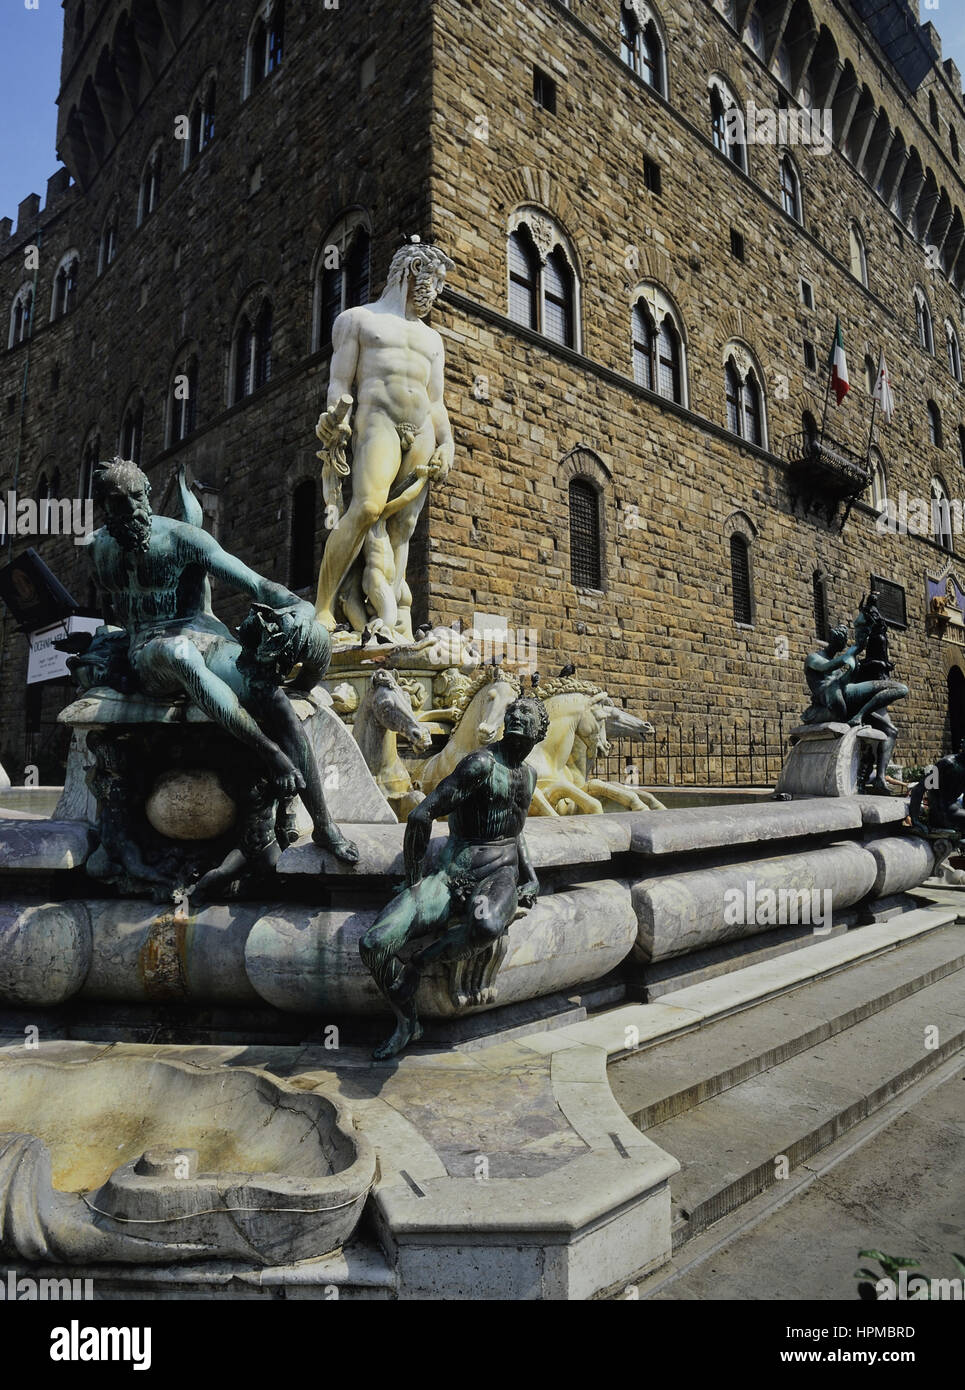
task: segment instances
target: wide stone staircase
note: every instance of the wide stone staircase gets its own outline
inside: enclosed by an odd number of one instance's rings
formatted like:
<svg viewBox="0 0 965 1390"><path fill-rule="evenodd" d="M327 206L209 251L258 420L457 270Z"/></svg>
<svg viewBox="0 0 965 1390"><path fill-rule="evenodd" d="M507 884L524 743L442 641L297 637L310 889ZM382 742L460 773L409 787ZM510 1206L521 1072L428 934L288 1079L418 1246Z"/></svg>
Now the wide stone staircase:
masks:
<svg viewBox="0 0 965 1390"><path fill-rule="evenodd" d="M671 1180L673 1249L683 1257L687 1243L738 1207L783 1182L801 1166L965 1048L965 926L953 921L865 959L846 965L698 1028L640 1048L609 1065L608 1077L615 1099L641 1132L681 1163L681 1172Z"/></svg>

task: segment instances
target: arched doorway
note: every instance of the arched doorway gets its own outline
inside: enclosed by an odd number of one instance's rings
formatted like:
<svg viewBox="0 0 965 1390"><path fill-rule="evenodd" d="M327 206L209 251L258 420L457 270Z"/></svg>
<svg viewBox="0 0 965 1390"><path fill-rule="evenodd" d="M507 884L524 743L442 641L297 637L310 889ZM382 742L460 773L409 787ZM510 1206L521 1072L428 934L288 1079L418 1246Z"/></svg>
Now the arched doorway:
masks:
<svg viewBox="0 0 965 1390"><path fill-rule="evenodd" d="M948 706L951 746L952 751L957 750L965 736L965 673L956 665L950 668L947 678L948 696Z"/></svg>

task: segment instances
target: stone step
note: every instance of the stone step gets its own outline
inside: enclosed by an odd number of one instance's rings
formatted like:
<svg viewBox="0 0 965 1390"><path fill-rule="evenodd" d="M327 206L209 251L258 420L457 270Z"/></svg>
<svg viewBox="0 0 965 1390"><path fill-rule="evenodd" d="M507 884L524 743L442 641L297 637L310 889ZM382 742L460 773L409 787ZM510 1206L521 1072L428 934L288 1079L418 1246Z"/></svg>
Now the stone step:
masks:
<svg viewBox="0 0 965 1390"><path fill-rule="evenodd" d="M732 1210L762 1192L880 1108L899 1093L965 1047L965 996L959 971L952 971L782 1062L648 1129L647 1137L681 1163L681 1172L672 1181L674 1250ZM750 1010L744 1019L750 1024L757 1010Z"/></svg>
<svg viewBox="0 0 965 1390"><path fill-rule="evenodd" d="M610 1065L607 1076L616 1101L639 1129L646 1131L804 1052L965 966L965 927L953 925L912 940L875 957L801 985L777 997L688 1033L645 1047ZM663 1001L672 1005L675 997L670 993Z"/></svg>

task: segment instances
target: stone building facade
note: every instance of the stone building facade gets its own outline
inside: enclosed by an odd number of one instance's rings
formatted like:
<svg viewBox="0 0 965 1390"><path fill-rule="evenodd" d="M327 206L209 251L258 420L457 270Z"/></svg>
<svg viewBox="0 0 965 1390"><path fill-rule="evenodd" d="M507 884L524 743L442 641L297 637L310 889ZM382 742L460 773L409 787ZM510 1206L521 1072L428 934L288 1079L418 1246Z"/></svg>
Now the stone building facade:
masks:
<svg viewBox="0 0 965 1390"><path fill-rule="evenodd" d="M920 763L965 731L961 499L965 494L965 406L959 345L965 332L965 194L959 140L965 138L962 80L933 27L895 0L890 27L862 0L411 0L289 0L236 7L223 0L118 0L95 8L67 0L58 147L76 183L59 174L0 231L0 325L0 494L83 496L92 457L137 451L160 503L176 465L186 462L217 534L253 566L286 582L306 584L325 540L312 429L327 386L327 326L338 307L377 292L400 238L416 231L445 247L457 264L432 320L448 344L447 399L457 438L456 468L425 509L411 563L419 618L444 623L498 613L514 631L534 631L544 674L570 663L661 728L686 729L702 752L761 719L793 725L803 705L802 661L826 625L850 618L876 575L894 620L892 654L912 693L900 710L902 760ZM801 459L805 431L820 431L835 318L840 318L853 389L826 417L837 458L866 458L878 355L887 359L896 405L891 422L875 419L874 482L844 515ZM0 677L1 759L13 774L46 747L62 686L25 698L26 639L6 619ZM62 538L8 537L5 558L32 543L82 603L89 601L81 548ZM883 533L876 516L886 492L894 507L946 495L937 533ZM726 782L753 778L743 753L709 768ZM24 331L23 296L34 292L32 331Z"/></svg>

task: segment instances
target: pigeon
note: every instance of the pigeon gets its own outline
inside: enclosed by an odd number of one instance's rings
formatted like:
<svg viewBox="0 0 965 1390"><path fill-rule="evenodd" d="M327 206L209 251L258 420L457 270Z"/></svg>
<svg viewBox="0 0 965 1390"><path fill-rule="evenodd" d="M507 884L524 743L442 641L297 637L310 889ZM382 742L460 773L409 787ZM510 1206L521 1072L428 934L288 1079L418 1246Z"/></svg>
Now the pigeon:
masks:
<svg viewBox="0 0 965 1390"><path fill-rule="evenodd" d="M559 673L560 678L570 677L575 675L577 669L575 664L569 663L562 668Z"/></svg>
<svg viewBox="0 0 965 1390"><path fill-rule="evenodd" d="M531 685L534 690L539 686L540 680L540 676L538 672L534 672L531 676Z"/></svg>
<svg viewBox="0 0 965 1390"><path fill-rule="evenodd" d="M375 634L377 643L383 645L392 645L392 638L381 632Z"/></svg>
<svg viewBox="0 0 965 1390"><path fill-rule="evenodd" d="M333 630L334 633L349 632L351 631L350 623L345 622L337 624Z"/></svg>
<svg viewBox="0 0 965 1390"><path fill-rule="evenodd" d="M431 631L429 624L424 624L416 630L414 636L417 641L427 636Z"/></svg>
<svg viewBox="0 0 965 1390"><path fill-rule="evenodd" d="M371 640L372 634L367 625L363 630L360 636L360 647L365 647Z"/></svg>

